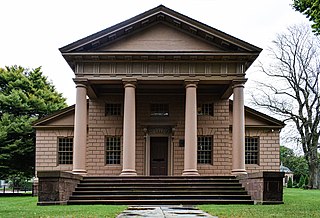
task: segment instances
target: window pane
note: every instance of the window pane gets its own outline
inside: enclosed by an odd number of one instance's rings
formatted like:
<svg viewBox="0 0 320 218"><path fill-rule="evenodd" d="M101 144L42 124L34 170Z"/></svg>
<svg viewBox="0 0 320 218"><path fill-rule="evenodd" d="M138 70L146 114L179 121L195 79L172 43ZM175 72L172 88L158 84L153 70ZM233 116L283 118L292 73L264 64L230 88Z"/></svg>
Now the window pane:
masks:
<svg viewBox="0 0 320 218"><path fill-rule="evenodd" d="M199 164L212 164L212 136L198 136L198 146L197 159Z"/></svg>
<svg viewBox="0 0 320 218"><path fill-rule="evenodd" d="M206 115L213 116L213 104L211 103L207 103L205 104L201 104L198 108L198 115Z"/></svg>
<svg viewBox="0 0 320 218"><path fill-rule="evenodd" d="M153 116L169 116L169 105L167 104L151 104L150 109L150 115Z"/></svg>
<svg viewBox="0 0 320 218"><path fill-rule="evenodd" d="M73 138L71 137L67 137L65 138L58 138L58 164L72 164L73 162Z"/></svg>
<svg viewBox="0 0 320 218"><path fill-rule="evenodd" d="M120 158L121 150L120 141L120 137L114 136L116 137L107 137L106 140L106 164L120 164Z"/></svg>
<svg viewBox="0 0 320 218"><path fill-rule="evenodd" d="M259 164L259 137L245 137L245 163L248 164Z"/></svg>
<svg viewBox="0 0 320 218"><path fill-rule="evenodd" d="M120 116L121 114L121 104L115 103L106 103L105 106L105 116Z"/></svg>

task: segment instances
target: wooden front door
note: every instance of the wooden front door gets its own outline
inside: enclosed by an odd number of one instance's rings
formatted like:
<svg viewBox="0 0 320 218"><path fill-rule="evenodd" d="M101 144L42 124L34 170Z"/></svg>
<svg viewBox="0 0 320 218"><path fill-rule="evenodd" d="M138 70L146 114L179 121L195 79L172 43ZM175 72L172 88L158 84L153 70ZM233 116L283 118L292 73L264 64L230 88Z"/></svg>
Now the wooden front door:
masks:
<svg viewBox="0 0 320 218"><path fill-rule="evenodd" d="M150 175L168 175L168 137L151 137L150 140Z"/></svg>

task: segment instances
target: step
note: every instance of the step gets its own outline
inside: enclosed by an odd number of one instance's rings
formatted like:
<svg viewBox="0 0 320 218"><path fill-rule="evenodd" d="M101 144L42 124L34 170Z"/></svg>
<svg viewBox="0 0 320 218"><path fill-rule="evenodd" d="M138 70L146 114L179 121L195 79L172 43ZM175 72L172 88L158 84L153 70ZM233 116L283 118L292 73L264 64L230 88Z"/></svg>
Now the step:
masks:
<svg viewBox="0 0 320 218"><path fill-rule="evenodd" d="M215 183L215 182L210 183L192 182L183 182L169 183L157 182L159 183L145 182L140 183L142 182L136 181L138 182L130 183L116 183L112 182L108 183L98 183L92 182L81 183L77 185L80 187L85 187L92 186L96 187L103 186L116 187L127 186L144 187L149 186L160 187L176 186L187 187L196 186L200 187L201 186L209 187L222 186L228 187L230 186L241 187L241 184L237 183L223 183L219 182Z"/></svg>
<svg viewBox="0 0 320 218"><path fill-rule="evenodd" d="M108 204L129 205L171 205L182 204L186 205L186 204L190 205L209 204L254 204L254 201L250 200L224 200L218 199L220 200L206 199L197 200L187 199L174 200L168 199L164 199L160 201L156 199L150 199L148 200L84 200L70 200L69 199L68 204L72 205L79 204L85 204L89 205L98 204Z"/></svg>
<svg viewBox="0 0 320 218"><path fill-rule="evenodd" d="M172 199L170 200L189 199L200 200L205 199L209 199L240 200L249 200L252 198L248 195L196 195L163 195L159 194L155 195L136 195L133 194L129 195L74 195L70 197L70 200L139 200L157 199L159 200Z"/></svg>
<svg viewBox="0 0 320 218"><path fill-rule="evenodd" d="M93 190L85 191L78 190L73 194L76 195L130 195L128 194L144 195L160 193L163 195L177 194L184 195L190 194L190 193L199 195L206 194L210 194L214 195L215 194L236 195L245 195L248 193L244 190L209 190L204 190L160 190L162 191L154 190L117 190L101 191L97 191Z"/></svg>

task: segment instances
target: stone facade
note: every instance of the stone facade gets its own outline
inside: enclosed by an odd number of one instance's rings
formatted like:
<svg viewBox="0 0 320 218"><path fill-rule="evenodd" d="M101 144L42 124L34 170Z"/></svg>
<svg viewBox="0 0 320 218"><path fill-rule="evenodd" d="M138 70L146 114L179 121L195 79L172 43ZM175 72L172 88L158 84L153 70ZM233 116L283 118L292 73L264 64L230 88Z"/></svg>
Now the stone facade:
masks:
<svg viewBox="0 0 320 218"><path fill-rule="evenodd" d="M184 147L179 145L179 141L184 140L184 100L182 95L178 95L160 96L137 96L137 110L136 169L138 175L147 175L146 168L146 130L152 136L163 135L169 137L172 154L168 161L172 161L170 175L181 175L183 171L184 161ZM86 158L86 167L88 175L120 175L122 168L121 164L117 165L105 165L105 136L118 136L122 137L123 131L123 116L105 116L105 103L110 102L119 103L123 102L123 95L117 95L95 100L89 100L88 107L88 128ZM213 136L213 150L212 154L213 160L213 164L198 164L198 170L201 175L230 175L232 168L231 164L232 156L231 152L232 150L232 118L229 111L229 100L220 100L205 96L199 96L198 100L200 105L203 102L212 102L214 110L213 116L198 116L198 135L209 136ZM36 171L58 170L65 171L72 171L72 164L64 165L59 165L57 157L57 143L59 137L73 137L73 127L66 128L42 128L37 130L36 163ZM259 128L247 127L244 136L259 137L259 164L255 165L247 164L246 169L248 173L252 173L264 171L279 171L279 129L266 128L260 127ZM170 116L160 118L150 117L150 102L161 102L169 104L170 112ZM164 133L155 132L173 125L174 132L170 129ZM73 119L71 118L65 125L72 125ZM247 119L247 125L250 126L254 121ZM75 115L70 114L71 117Z"/></svg>

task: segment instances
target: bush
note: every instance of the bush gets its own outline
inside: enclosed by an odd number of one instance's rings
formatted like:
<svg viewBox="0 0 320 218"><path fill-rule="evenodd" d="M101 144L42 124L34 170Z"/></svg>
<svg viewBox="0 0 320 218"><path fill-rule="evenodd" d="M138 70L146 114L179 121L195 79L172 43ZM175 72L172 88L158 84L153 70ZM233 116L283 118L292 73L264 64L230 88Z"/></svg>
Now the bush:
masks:
<svg viewBox="0 0 320 218"><path fill-rule="evenodd" d="M290 176L287 184L287 188L292 188L293 186L293 182L291 177Z"/></svg>
<svg viewBox="0 0 320 218"><path fill-rule="evenodd" d="M304 182L305 188L308 188L309 184L309 180L308 176L306 176Z"/></svg>
<svg viewBox="0 0 320 218"><path fill-rule="evenodd" d="M301 175L299 181L298 187L301 188L303 188L305 183L305 179L303 175Z"/></svg>

